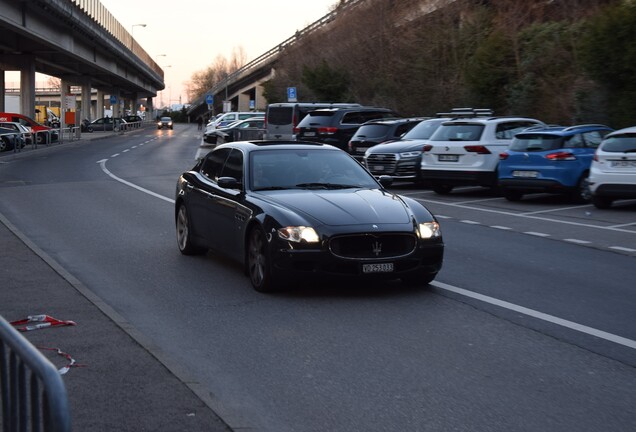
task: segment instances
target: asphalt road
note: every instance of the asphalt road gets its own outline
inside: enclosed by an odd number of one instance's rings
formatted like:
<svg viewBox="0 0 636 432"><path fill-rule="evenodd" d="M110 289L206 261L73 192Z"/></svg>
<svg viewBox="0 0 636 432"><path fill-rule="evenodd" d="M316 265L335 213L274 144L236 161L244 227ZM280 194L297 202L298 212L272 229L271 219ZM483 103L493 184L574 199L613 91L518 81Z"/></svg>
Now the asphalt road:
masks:
<svg viewBox="0 0 636 432"><path fill-rule="evenodd" d="M636 413L633 408L636 392L636 208L632 202L604 212L564 204L552 197L535 197L515 204L470 188L443 197L404 184L394 188L424 201L440 218L447 247L444 269L429 289L407 288L396 282L354 286L307 284L295 291L266 296L253 291L238 265L211 254L203 257L181 257L176 246L172 203L177 175L192 166L201 141L195 126L176 125L174 131L149 130L61 149L0 164L0 212L26 235L182 367L213 395L212 407L234 430L275 431L600 431L636 430Z"/></svg>

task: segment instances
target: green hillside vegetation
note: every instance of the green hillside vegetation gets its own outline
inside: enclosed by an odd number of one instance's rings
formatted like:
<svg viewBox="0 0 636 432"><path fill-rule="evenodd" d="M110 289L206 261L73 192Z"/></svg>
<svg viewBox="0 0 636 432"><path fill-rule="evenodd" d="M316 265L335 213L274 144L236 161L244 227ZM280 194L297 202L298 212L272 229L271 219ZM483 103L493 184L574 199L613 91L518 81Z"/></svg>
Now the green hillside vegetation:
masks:
<svg viewBox="0 0 636 432"><path fill-rule="evenodd" d="M296 86L300 101L350 101L392 108L405 115L430 115L457 107L492 108L497 115L525 115L560 124L589 123L605 123L616 128L636 125L636 0L608 1L576 0L549 1L529 0L449 1L447 6L419 16L416 12L421 1L411 0L401 1L398 8L395 0L369 0L358 6L343 12L326 28L303 37L283 54L277 64L275 78L265 84L265 96L270 103L286 101L286 88Z"/></svg>

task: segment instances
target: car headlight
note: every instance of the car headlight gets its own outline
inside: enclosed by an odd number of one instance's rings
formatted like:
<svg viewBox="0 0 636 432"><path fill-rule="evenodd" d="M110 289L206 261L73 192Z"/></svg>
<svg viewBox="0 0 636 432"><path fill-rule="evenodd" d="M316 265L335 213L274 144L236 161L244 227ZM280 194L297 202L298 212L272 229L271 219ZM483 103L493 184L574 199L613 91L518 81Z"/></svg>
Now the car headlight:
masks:
<svg viewBox="0 0 636 432"><path fill-rule="evenodd" d="M413 151L409 152L405 152L399 153L402 158L408 158L417 157L422 153L419 151Z"/></svg>
<svg viewBox="0 0 636 432"><path fill-rule="evenodd" d="M287 226L289 227L278 228L278 235L281 239L293 242L299 243L303 241L310 243L316 243L320 241L318 235L314 229L310 227L300 226Z"/></svg>
<svg viewBox="0 0 636 432"><path fill-rule="evenodd" d="M418 227L420 238L425 239L438 238L441 234L439 223L434 221L432 222L419 223Z"/></svg>

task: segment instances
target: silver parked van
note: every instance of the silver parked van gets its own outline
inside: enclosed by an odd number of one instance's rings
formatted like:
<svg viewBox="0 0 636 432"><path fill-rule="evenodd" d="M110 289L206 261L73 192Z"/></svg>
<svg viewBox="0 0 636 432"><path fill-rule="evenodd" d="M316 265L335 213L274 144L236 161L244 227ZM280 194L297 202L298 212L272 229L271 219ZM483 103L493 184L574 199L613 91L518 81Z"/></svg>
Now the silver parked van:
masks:
<svg viewBox="0 0 636 432"><path fill-rule="evenodd" d="M315 102L313 103L274 103L267 106L265 118L265 128L264 139L275 140L290 140L294 139L294 128L309 112L317 109L330 108L341 108L358 107L362 105L354 103L331 103Z"/></svg>

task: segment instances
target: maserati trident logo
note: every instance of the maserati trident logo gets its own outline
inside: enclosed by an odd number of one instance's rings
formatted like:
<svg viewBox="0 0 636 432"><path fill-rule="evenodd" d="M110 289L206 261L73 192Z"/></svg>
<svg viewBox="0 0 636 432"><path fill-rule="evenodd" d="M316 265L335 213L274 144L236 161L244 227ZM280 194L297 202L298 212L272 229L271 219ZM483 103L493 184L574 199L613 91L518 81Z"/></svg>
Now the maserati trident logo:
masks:
<svg viewBox="0 0 636 432"><path fill-rule="evenodd" d="M378 241L377 241L372 244L372 251L375 255L376 257L379 256L382 250L382 243L381 243Z"/></svg>

